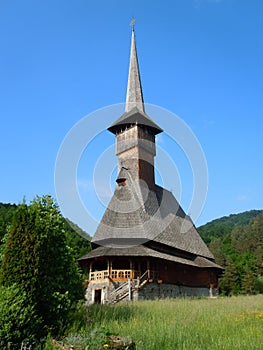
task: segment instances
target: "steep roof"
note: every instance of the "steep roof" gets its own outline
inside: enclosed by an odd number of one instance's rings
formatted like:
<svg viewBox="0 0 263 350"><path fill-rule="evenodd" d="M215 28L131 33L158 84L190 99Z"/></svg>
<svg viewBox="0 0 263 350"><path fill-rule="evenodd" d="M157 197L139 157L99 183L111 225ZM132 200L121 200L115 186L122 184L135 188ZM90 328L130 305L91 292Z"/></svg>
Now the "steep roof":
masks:
<svg viewBox="0 0 263 350"><path fill-rule="evenodd" d="M92 240L93 244L110 247L137 246L145 243L151 241L166 245L170 247L196 255L205 257L210 259L214 258L212 254L207 247L201 238L191 220L184 212L172 193L157 185L150 191L144 182L137 182L133 180L129 174L129 170L126 169L125 174L126 181L124 186L117 186L113 196L96 231Z"/></svg>

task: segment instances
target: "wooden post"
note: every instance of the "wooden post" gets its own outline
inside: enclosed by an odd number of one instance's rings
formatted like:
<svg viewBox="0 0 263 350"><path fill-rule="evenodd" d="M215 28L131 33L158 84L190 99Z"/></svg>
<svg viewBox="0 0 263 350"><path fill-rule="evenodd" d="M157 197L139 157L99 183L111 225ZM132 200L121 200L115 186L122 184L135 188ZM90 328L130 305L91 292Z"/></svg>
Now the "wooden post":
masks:
<svg viewBox="0 0 263 350"><path fill-rule="evenodd" d="M209 288L209 297L212 298L213 296L213 286L214 288L213 284L210 283Z"/></svg>
<svg viewBox="0 0 263 350"><path fill-rule="evenodd" d="M108 258L107 260L107 266L108 276L110 276L110 262Z"/></svg>
<svg viewBox="0 0 263 350"><path fill-rule="evenodd" d="M133 300L132 299L131 290L131 281L129 277L128 280L128 287L129 297L129 301Z"/></svg>
<svg viewBox="0 0 263 350"><path fill-rule="evenodd" d="M131 274L130 278L133 279L134 279L134 265L131 259L130 262L130 266Z"/></svg>
<svg viewBox="0 0 263 350"><path fill-rule="evenodd" d="M150 263L148 259L147 262L147 267L148 275L148 279L150 279Z"/></svg>
<svg viewBox="0 0 263 350"><path fill-rule="evenodd" d="M139 288L140 284L140 277L137 277L136 284L136 288Z"/></svg>
<svg viewBox="0 0 263 350"><path fill-rule="evenodd" d="M92 268L93 262L90 263L89 272L89 278L90 280L90 275L92 271Z"/></svg>

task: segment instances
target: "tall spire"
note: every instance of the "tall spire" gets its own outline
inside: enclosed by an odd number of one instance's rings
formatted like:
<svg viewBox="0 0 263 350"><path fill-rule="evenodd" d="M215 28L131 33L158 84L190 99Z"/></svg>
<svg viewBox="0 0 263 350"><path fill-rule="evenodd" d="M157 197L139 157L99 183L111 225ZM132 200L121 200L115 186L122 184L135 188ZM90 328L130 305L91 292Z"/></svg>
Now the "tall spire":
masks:
<svg viewBox="0 0 263 350"><path fill-rule="evenodd" d="M135 106L139 111L144 113L144 106L142 89L141 85L139 68L137 55L135 38L134 29L134 24L135 20L133 19L131 23L132 29L131 45L129 70L127 90L126 97L126 101L125 112L130 112Z"/></svg>

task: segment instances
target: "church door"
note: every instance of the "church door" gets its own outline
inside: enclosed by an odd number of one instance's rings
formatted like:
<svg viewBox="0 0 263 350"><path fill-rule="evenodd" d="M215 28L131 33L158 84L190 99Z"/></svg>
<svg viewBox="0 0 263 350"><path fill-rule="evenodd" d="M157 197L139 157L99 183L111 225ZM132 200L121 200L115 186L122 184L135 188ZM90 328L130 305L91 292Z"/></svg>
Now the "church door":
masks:
<svg viewBox="0 0 263 350"><path fill-rule="evenodd" d="M99 305L102 301L102 289L97 289L95 290L94 299L94 303L99 303Z"/></svg>

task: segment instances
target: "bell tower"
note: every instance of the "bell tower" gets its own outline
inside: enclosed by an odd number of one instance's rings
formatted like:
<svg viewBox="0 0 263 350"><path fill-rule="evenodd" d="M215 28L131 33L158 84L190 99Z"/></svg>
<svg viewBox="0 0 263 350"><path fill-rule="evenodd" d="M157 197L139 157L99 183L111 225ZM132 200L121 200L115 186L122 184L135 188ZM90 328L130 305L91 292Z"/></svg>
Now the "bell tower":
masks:
<svg viewBox="0 0 263 350"><path fill-rule="evenodd" d="M163 131L158 125L154 123L151 119L145 112L138 60L136 46L134 27L132 27L132 31L129 68L127 89L126 98L125 113L107 129L116 135L116 154L118 157L118 169L120 174L122 168L128 169L133 181L143 180L151 190L155 187L154 168L154 158L156 154L155 139L155 135Z"/></svg>

